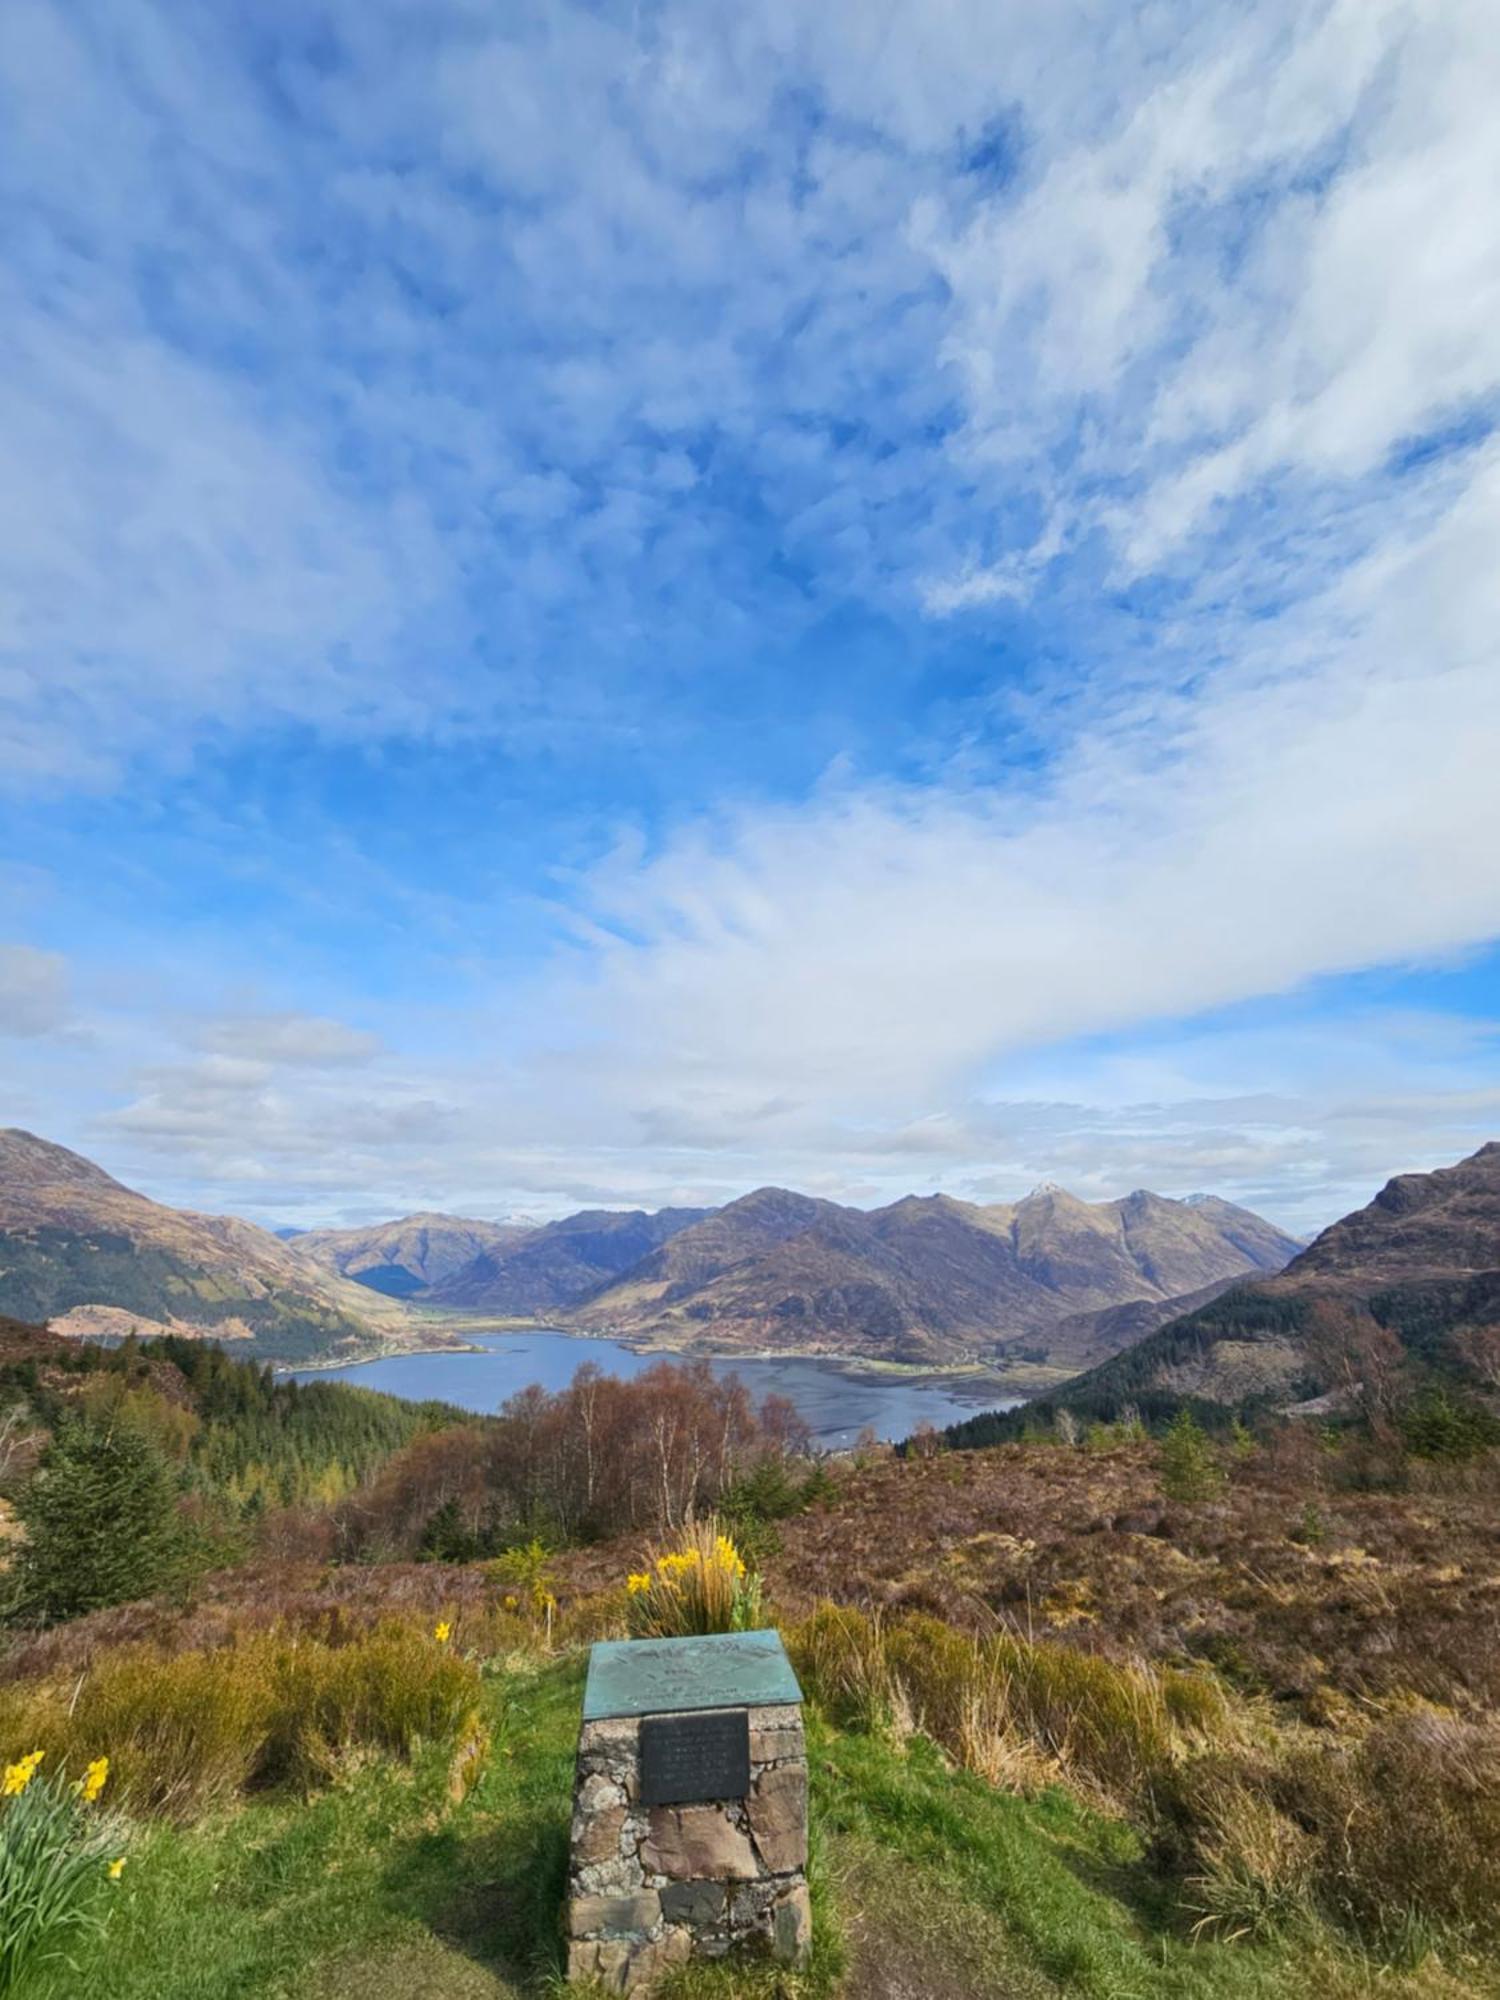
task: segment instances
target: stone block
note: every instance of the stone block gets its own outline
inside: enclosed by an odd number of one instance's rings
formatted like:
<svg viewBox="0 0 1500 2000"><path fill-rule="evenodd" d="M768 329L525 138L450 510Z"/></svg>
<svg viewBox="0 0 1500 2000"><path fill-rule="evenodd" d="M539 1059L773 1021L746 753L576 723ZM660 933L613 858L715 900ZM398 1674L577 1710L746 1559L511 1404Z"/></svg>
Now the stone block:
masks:
<svg viewBox="0 0 1500 2000"><path fill-rule="evenodd" d="M632 1955L623 1989L627 1994L647 1993L673 1970L687 1963L692 1954L692 1939L690 1933L681 1929L669 1929L656 1938L638 1948Z"/></svg>
<svg viewBox="0 0 1500 2000"><path fill-rule="evenodd" d="M621 1839L627 1823L627 1809L623 1804L604 1809L591 1816L575 1817L572 1840L572 1850L576 1867L604 1863L621 1857Z"/></svg>
<svg viewBox="0 0 1500 2000"><path fill-rule="evenodd" d="M805 1766L798 1764L767 1770L757 1779L747 1806L748 1819L757 1849L767 1869L774 1874L788 1873L805 1867L807 1855L807 1776Z"/></svg>
<svg viewBox="0 0 1500 2000"><path fill-rule="evenodd" d="M657 1807L650 1810L648 1835L642 1845L640 1859L645 1870L679 1881L753 1879L761 1872L749 1839L717 1806L691 1805L679 1807Z"/></svg>
<svg viewBox="0 0 1500 2000"><path fill-rule="evenodd" d="M662 1910L660 1895L654 1890L643 1890L633 1896L617 1897L588 1895L574 1896L570 1901L569 1928L575 1938L600 1934L647 1933L661 1922Z"/></svg>
<svg viewBox="0 0 1500 2000"><path fill-rule="evenodd" d="M772 1955L778 1962L789 1966L798 1967L805 1963L811 1947L812 1930L810 1896L804 1883L782 1892L774 1908L772 1924Z"/></svg>
<svg viewBox="0 0 1500 2000"><path fill-rule="evenodd" d="M660 1890L662 1916L667 1923L684 1923L696 1926L715 1923L723 1917L726 1901L726 1891L723 1883L715 1881L673 1882Z"/></svg>
<svg viewBox="0 0 1500 2000"><path fill-rule="evenodd" d="M567 1976L569 1983L581 1982L597 1973L599 1948L597 1943L589 1940L573 1940L568 1945Z"/></svg>

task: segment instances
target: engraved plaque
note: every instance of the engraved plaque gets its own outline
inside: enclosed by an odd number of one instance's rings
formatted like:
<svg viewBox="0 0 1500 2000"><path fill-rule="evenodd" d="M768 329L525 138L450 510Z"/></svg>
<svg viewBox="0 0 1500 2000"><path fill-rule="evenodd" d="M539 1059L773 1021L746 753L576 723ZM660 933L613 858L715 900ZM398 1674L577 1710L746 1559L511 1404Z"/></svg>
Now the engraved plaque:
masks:
<svg viewBox="0 0 1500 2000"><path fill-rule="evenodd" d="M750 1788L748 1711L720 1709L681 1715L643 1718L640 1727L640 1785L642 1802L648 1806L745 1798Z"/></svg>

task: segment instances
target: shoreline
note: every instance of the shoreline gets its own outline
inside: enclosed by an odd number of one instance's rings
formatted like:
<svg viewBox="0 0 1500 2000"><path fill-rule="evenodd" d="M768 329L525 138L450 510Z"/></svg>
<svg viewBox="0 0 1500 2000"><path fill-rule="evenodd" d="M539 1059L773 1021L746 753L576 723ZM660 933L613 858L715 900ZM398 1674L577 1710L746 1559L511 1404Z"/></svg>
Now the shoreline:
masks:
<svg viewBox="0 0 1500 2000"><path fill-rule="evenodd" d="M494 1335L538 1333L584 1343L607 1343L639 1355L680 1362L703 1360L718 1363L815 1363L849 1381L881 1386L962 1390L965 1385L998 1398L1020 1402L1067 1378L1067 1372L1027 1368L1024 1379L976 1360L947 1363L905 1363L823 1350L795 1349L684 1348L592 1329L578 1329L534 1321L500 1320L469 1324L464 1330L475 1337L486 1330ZM484 1354L495 1350L478 1338L456 1338L428 1343L387 1345L356 1355L270 1363L276 1375L319 1374L369 1366L379 1361L442 1354Z"/></svg>

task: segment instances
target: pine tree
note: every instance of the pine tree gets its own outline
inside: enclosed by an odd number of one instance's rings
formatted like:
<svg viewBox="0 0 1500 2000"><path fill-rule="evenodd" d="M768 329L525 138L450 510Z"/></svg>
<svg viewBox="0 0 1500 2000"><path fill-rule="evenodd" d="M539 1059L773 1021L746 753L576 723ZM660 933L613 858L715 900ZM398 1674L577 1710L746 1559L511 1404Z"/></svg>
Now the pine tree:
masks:
<svg viewBox="0 0 1500 2000"><path fill-rule="evenodd" d="M1184 1407L1169 1427L1161 1448L1160 1467L1163 1493L1169 1501L1189 1503L1210 1497L1223 1484L1223 1472L1213 1448L1188 1409Z"/></svg>
<svg viewBox="0 0 1500 2000"><path fill-rule="evenodd" d="M146 1437L124 1426L104 1428L73 1419L59 1430L16 1508L27 1536L16 1561L19 1616L49 1623L150 1594L180 1574L189 1540L177 1515L175 1477L161 1453Z"/></svg>

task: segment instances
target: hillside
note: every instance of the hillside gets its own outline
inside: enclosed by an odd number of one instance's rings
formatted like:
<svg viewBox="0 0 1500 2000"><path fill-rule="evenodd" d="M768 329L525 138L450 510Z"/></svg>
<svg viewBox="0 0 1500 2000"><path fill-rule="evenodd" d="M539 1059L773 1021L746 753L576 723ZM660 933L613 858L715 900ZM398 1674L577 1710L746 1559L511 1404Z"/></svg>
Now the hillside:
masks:
<svg viewBox="0 0 1500 2000"><path fill-rule="evenodd" d="M289 1239L293 1254L332 1275L345 1277L370 1289L398 1298L418 1296L458 1275L484 1254L505 1258L536 1232L533 1225L488 1222L424 1211L385 1223L356 1228L309 1230Z"/></svg>
<svg viewBox="0 0 1500 2000"><path fill-rule="evenodd" d="M974 1355L1047 1364L1056 1352L1066 1360L1133 1329L1129 1321L1084 1327L1081 1320L1134 1302L1159 1308L1253 1272L1278 1270L1297 1249L1295 1241L1248 1212L1222 1202L1183 1202L1140 1191L1116 1202L1089 1204L1049 1186L1014 1204L979 1206L942 1195L908 1197L869 1213L768 1187L694 1224L583 1302L574 1316L579 1323L673 1344L865 1354L914 1364Z"/></svg>
<svg viewBox="0 0 1500 2000"><path fill-rule="evenodd" d="M588 1210L536 1229L515 1249L487 1248L462 1270L432 1287L425 1297L429 1302L507 1318L558 1314L632 1267L679 1231L701 1221L710 1211L699 1209L666 1209L654 1212Z"/></svg>
<svg viewBox="0 0 1500 2000"><path fill-rule="evenodd" d="M388 1317L378 1327L368 1311L380 1302L339 1277L318 1272L270 1233L238 1219L172 1209L125 1187L102 1169L75 1153L21 1130L0 1130L0 1311L22 1320L48 1320L61 1331L91 1333L170 1332L244 1343L248 1350L290 1358L368 1351L400 1332Z"/></svg>
<svg viewBox="0 0 1500 2000"><path fill-rule="evenodd" d="M1451 1168L1396 1176L1367 1205L1328 1227L1277 1276L1232 1288L1076 1378L1033 1412L1038 1418L1058 1405L1107 1416L1129 1402L1156 1409L1184 1396L1228 1406L1252 1401L1290 1401L1328 1387L1319 1372L1315 1338L1331 1313L1365 1315L1396 1337L1411 1359L1459 1383L1486 1380L1490 1353L1500 1357L1500 1143L1491 1142Z"/></svg>

